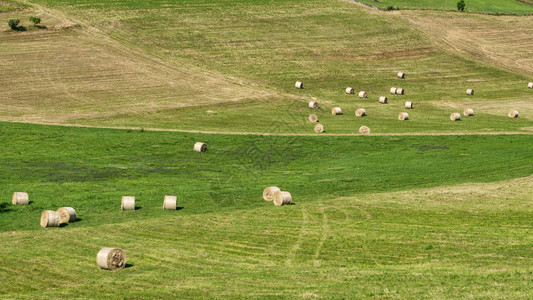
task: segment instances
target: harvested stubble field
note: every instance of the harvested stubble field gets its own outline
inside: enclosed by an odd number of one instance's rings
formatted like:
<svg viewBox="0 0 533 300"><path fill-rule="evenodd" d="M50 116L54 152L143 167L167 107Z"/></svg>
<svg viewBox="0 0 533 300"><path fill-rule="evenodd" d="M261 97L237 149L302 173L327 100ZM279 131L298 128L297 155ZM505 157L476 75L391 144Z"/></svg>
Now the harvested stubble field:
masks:
<svg viewBox="0 0 533 300"><path fill-rule="evenodd" d="M533 93L526 84L533 80L531 70L533 17L529 16L497 16L423 10L378 11L346 1L259 0L202 1L164 0L146 1L37 0L20 2L0 0L0 67L7 75L0 77L0 244L0 298L55 298L63 296L87 298L416 298L531 298L533 230ZM530 7L502 0L492 2L467 0L468 11L525 15ZM115 272L99 270L95 256L102 247L116 247L126 250L127 268ZM75 208L79 220L54 229L39 227L40 212L65 206ZM295 205L277 207L262 199L263 188L274 185L291 192ZM430 1L385 1L378 5L443 9ZM30 206L11 206L11 194L17 190L29 193ZM121 196L136 196L136 211L120 211ZM162 210L164 195L177 195L177 211ZM476 115L452 123L450 113L473 108ZM14 33L6 25L10 18L20 18L27 31ZM415 102L406 122L396 120L406 101ZM308 114L316 113L326 133L315 134ZM368 100L344 93L347 86L368 92ZM33 28L27 18L39 15L47 28ZM343 133L357 135L362 124L370 127L371 136L338 136ZM50 124L140 128L112 129L41 125ZM195 152L192 145L199 140L208 144L206 153ZM406 96L389 95L390 86L405 88ZM363 107L368 116L356 119L354 110ZM506 116L511 108L521 112L516 120ZM330 115L333 106L341 106L344 115ZM319 101L318 111L307 108L310 100ZM304 89L293 88L296 80L304 81ZM388 104L378 104L379 96L388 96ZM406 73L406 79L395 78L398 70ZM464 95L467 88L475 89L475 96ZM206 134L201 131L228 132L235 134ZM286 134L282 135L254 135L245 133Z"/></svg>

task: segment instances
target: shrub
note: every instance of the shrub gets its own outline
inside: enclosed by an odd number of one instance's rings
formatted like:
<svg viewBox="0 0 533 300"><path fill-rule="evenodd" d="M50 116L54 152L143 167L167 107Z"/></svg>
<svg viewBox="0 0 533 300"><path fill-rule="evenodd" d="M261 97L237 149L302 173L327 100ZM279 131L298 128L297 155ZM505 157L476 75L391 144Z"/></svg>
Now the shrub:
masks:
<svg viewBox="0 0 533 300"><path fill-rule="evenodd" d="M39 17L37 17L31 16L30 19L30 21L34 23L34 25L36 25L40 24L41 20Z"/></svg>
<svg viewBox="0 0 533 300"><path fill-rule="evenodd" d="M399 10L399 7L389 6L387 7L386 8L387 11L395 10Z"/></svg>
<svg viewBox="0 0 533 300"><path fill-rule="evenodd" d="M20 20L18 19L10 19L8 22L8 24L12 30L18 30L18 25L20 22Z"/></svg>
<svg viewBox="0 0 533 300"><path fill-rule="evenodd" d="M458 11L462 11L460 12L464 11L466 5L464 0L460 0L459 2L458 0L457 7Z"/></svg>

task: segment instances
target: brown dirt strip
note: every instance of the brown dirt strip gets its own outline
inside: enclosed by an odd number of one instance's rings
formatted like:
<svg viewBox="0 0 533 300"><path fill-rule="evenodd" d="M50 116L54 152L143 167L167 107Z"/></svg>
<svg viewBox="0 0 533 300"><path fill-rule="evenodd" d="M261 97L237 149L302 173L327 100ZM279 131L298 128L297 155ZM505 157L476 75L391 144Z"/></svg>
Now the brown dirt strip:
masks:
<svg viewBox="0 0 533 300"><path fill-rule="evenodd" d="M372 133L367 135L363 135L358 133L343 133L333 134L323 133L319 134L315 133L276 133L254 132L242 132L220 131L189 130L181 129L150 128L138 127L123 127L103 126L99 126L76 124L69 124L46 122L9 122L11 123L32 124L41 125L86 128L108 129L123 130L140 130L156 132L175 132L188 133L207 134L230 135L242 135L265 136L444 136L467 135L533 135L533 131L507 131L485 132L422 132L400 133Z"/></svg>

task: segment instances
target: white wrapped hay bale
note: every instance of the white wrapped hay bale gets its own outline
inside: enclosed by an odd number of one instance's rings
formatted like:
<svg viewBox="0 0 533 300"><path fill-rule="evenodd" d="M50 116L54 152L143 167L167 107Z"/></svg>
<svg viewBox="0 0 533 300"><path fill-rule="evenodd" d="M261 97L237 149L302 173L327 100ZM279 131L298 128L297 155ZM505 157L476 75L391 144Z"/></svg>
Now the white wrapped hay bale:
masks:
<svg viewBox="0 0 533 300"><path fill-rule="evenodd" d="M398 72L397 75L397 77L401 79L405 79L405 75L404 72Z"/></svg>
<svg viewBox="0 0 533 300"><path fill-rule="evenodd" d="M361 117L366 116L366 110L362 108L360 108L355 111L355 115L358 117Z"/></svg>
<svg viewBox="0 0 533 300"><path fill-rule="evenodd" d="M121 203L121 210L135 210L135 197L133 196L122 196Z"/></svg>
<svg viewBox="0 0 533 300"><path fill-rule="evenodd" d="M29 203L29 197L27 193L23 192L14 192L12 198L12 204L15 205L28 205Z"/></svg>
<svg viewBox="0 0 533 300"><path fill-rule="evenodd" d="M518 118L519 114L517 110L511 110L508 115L509 117L514 118Z"/></svg>
<svg viewBox="0 0 533 300"><path fill-rule="evenodd" d="M388 102L388 101L387 97L381 96L379 99L379 103L383 104L387 104Z"/></svg>
<svg viewBox="0 0 533 300"><path fill-rule="evenodd" d="M464 110L463 115L466 116L474 116L474 110L470 108L468 108Z"/></svg>
<svg viewBox="0 0 533 300"><path fill-rule="evenodd" d="M310 114L308 118L308 119L311 123L315 123L318 122L318 117L314 114Z"/></svg>
<svg viewBox="0 0 533 300"><path fill-rule="evenodd" d="M273 203L274 201L274 205L278 206L287 205L292 203L292 197L290 193L285 191L279 191L275 193Z"/></svg>
<svg viewBox="0 0 533 300"><path fill-rule="evenodd" d="M353 88L349 87L348 86L345 90L345 93L348 94L354 94L355 92Z"/></svg>
<svg viewBox="0 0 533 300"><path fill-rule="evenodd" d="M124 268L126 264L126 257L125 253L122 249L116 248L107 248L107 247L100 250L97 255L97 264L99 268L107 270L114 270Z"/></svg>
<svg viewBox="0 0 533 300"><path fill-rule="evenodd" d="M310 101L308 105L310 109L318 109L318 102L314 101Z"/></svg>
<svg viewBox="0 0 533 300"><path fill-rule="evenodd" d="M45 228L50 227L59 227L60 223L60 218L59 214L55 211L50 210L46 210L42 212L41 216L40 225Z"/></svg>
<svg viewBox="0 0 533 300"><path fill-rule="evenodd" d="M76 221L77 217L76 212L72 207L62 207L55 211L59 214L60 222L61 223L66 223Z"/></svg>
<svg viewBox="0 0 533 300"><path fill-rule="evenodd" d="M390 94L396 94L396 92L397 88L393 87L391 87L390 90Z"/></svg>
<svg viewBox="0 0 533 300"><path fill-rule="evenodd" d="M452 113L450 116L450 120L455 121L460 121L461 119L461 114L459 113Z"/></svg>
<svg viewBox="0 0 533 300"><path fill-rule="evenodd" d="M404 106L405 106L406 109L413 109L413 102L409 101L406 101Z"/></svg>
<svg viewBox="0 0 533 300"><path fill-rule="evenodd" d="M342 115L342 109L339 107L333 107L331 113L332 111L332 115Z"/></svg>
<svg viewBox="0 0 533 300"><path fill-rule="evenodd" d="M358 95L360 99L361 98L368 98L367 93L364 91L360 91Z"/></svg>
<svg viewBox="0 0 533 300"><path fill-rule="evenodd" d="M474 95L474 90L472 89L467 89L466 91L466 95Z"/></svg>
<svg viewBox="0 0 533 300"><path fill-rule="evenodd" d="M404 95L404 89L402 88L396 88L395 93L397 95Z"/></svg>
<svg viewBox="0 0 533 300"><path fill-rule="evenodd" d="M296 81L295 86L297 89L303 89L303 83L299 81Z"/></svg>
<svg viewBox="0 0 533 300"><path fill-rule="evenodd" d="M199 152L205 152L207 149L207 145L204 143L200 142L196 142L194 145L194 151Z"/></svg>
<svg viewBox="0 0 533 300"><path fill-rule="evenodd" d="M176 210L177 208L177 196L165 195L164 198L163 209L166 210Z"/></svg>
<svg viewBox="0 0 533 300"><path fill-rule="evenodd" d="M398 120L403 120L401 121L408 120L409 120L409 114L406 112L401 112L398 116Z"/></svg>
<svg viewBox="0 0 533 300"><path fill-rule="evenodd" d="M324 132L324 128L322 124L316 124L314 127L314 131L317 133L321 133Z"/></svg>
<svg viewBox="0 0 533 300"><path fill-rule="evenodd" d="M273 201L276 193L281 191L278 187L274 186L272 186L264 189L263 194L263 199L266 201Z"/></svg>
<svg viewBox="0 0 533 300"><path fill-rule="evenodd" d="M533 89L533 82L529 82L528 84L528 88L529 88Z"/></svg>
<svg viewBox="0 0 533 300"><path fill-rule="evenodd" d="M359 133L362 134L370 134L370 128L366 126L361 126L359 129Z"/></svg>

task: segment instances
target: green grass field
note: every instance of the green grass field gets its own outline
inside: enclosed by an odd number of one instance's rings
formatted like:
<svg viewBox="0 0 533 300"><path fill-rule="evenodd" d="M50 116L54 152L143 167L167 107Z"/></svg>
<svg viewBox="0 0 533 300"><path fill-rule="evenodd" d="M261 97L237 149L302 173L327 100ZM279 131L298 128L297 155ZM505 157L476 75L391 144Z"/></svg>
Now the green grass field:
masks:
<svg viewBox="0 0 533 300"><path fill-rule="evenodd" d="M464 11L480 13L498 14L529 15L533 14L533 3L529 0L518 1L516 0L465 0L466 6ZM381 8L386 8L390 6L402 9L429 9L448 10L457 11L457 1L453 0L441 0L437 1L433 0L381 0L377 2L369 0L361 0L361 2Z"/></svg>
<svg viewBox="0 0 533 300"><path fill-rule="evenodd" d="M376 10L347 1L169 0L137 1L40 0L0 2L0 125L0 298L193 298L460 299L531 299L533 275L533 90L526 87L533 79L533 22L530 16L533 6L511 0L483 1L466 0L468 12L514 15L504 16L453 12L456 1L363 1L380 7L399 6L401 10L392 12ZM39 227L40 212L64 206L75 207L80 220L55 229ZM115 271L99 270L95 256L102 247L120 247L127 253L127 268ZM263 188L274 185L291 192L295 204L279 207L262 199ZM31 201L29 206L11 206L10 198L15 191L28 192ZM120 199L124 195L136 196L137 211L120 211ZM475 115L453 123L448 116L467 107L475 109ZM162 210L164 195L178 196L178 211ZM327 131L316 135L307 116L315 112ZM406 101L416 103L407 122L396 120ZM10 31L6 20L19 17L25 32ZM368 100L343 93L347 86L368 92ZM200 154L192 150L195 141L207 142L208 151ZM44 28L31 27L29 16L40 16ZM405 88L406 96L389 95L392 86ZM362 124L370 127L373 134L364 137L357 133ZM306 105L311 99L320 102L320 109L311 111ZM345 115L332 117L330 109L340 105ZM363 107L369 116L356 118L354 110ZM510 108L520 111L519 119L507 117ZM294 89L296 79L305 82L304 90ZM379 95L389 97L388 105L378 104ZM404 81L395 77L398 70L407 73ZM467 88L475 89L475 96L464 95Z"/></svg>

